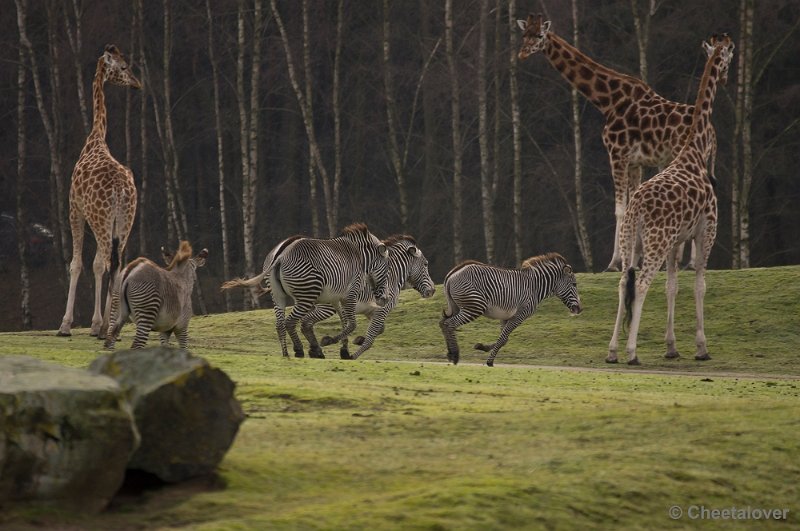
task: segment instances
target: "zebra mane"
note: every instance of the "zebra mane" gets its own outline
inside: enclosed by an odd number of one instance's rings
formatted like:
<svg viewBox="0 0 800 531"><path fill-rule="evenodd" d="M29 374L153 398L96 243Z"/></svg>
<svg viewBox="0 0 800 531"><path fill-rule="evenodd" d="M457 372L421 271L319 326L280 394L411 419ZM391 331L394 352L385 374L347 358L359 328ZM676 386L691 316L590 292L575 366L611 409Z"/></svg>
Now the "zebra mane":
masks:
<svg viewBox="0 0 800 531"><path fill-rule="evenodd" d="M528 258L521 263L521 268L535 268L538 266L548 262L553 262L566 264L567 262L563 256L556 252L550 252L545 254Z"/></svg>
<svg viewBox="0 0 800 531"><path fill-rule="evenodd" d="M404 234L396 234L388 237L382 243L388 247L391 247L403 241L409 242L413 245L417 244L416 240L412 236Z"/></svg>
<svg viewBox="0 0 800 531"><path fill-rule="evenodd" d="M365 223L357 222L358 223L353 223L345 227L342 231L342 236L359 236L368 237L370 233L368 228Z"/></svg>
<svg viewBox="0 0 800 531"><path fill-rule="evenodd" d="M192 257L192 248L188 241L182 240L180 244L179 248L169 265L165 269L169 271L187 260Z"/></svg>

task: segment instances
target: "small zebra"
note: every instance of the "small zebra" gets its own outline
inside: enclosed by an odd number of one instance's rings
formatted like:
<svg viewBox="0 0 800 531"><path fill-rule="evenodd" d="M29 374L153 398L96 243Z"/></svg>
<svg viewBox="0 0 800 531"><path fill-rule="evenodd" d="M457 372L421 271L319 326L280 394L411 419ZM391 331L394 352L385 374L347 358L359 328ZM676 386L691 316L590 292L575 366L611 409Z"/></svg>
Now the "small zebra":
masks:
<svg viewBox="0 0 800 531"><path fill-rule="evenodd" d="M365 224L355 223L344 228L341 236L331 239L321 239L293 237L283 241L268 254L262 273L250 279L235 279L222 284L223 289L241 286L253 287L267 279L272 293L276 318L276 325L283 356L288 356L286 333L291 337L296 358L305 356L303 346L296 330L296 324L318 304L341 305L343 330L334 339L335 343L350 334L355 327L355 306L362 287L367 283L379 307L387 303L388 250L384 244L370 232ZM309 341L309 355L316 358L324 357L311 329L311 337L306 336ZM287 317L286 306L295 306Z"/></svg>
<svg viewBox="0 0 800 531"><path fill-rule="evenodd" d="M440 324L448 349L447 358L455 365L459 360L459 349L454 330L483 315L501 321L501 332L497 341L489 346L479 343L473 348L490 353L486 364L491 367L498 352L506 343L511 332L535 312L540 302L546 298L556 296L567 306L573 315L579 314L582 310L575 276L571 267L559 253L549 253L524 260L520 269L508 269L491 266L474 261L467 261L453 268L445 277L444 291L448 306L443 312Z"/></svg>
<svg viewBox="0 0 800 531"><path fill-rule="evenodd" d="M112 245L110 284L113 288L111 315L108 331L104 346L112 350L119 334L129 315L136 324L136 333L131 348L138 349L146 345L151 330L160 332L161 345L167 345L171 334L175 334L182 349L187 347L189 321L192 316L191 300L197 268L204 266L209 252L205 248L193 259L192 249L188 241L181 241L177 252L173 255L162 250L167 267L163 268L144 257L136 258L119 273L119 240L114 238Z"/></svg>
<svg viewBox="0 0 800 531"><path fill-rule="evenodd" d="M367 286L362 287L355 309L356 313L365 315L370 322L366 336L359 336L352 341L361 347L351 356L348 349L347 337L343 337L340 352L341 359L356 359L372 346L377 336L383 333L385 320L398 302L400 290L406 287L411 287L420 293L423 298L430 298L435 292L435 287L428 270L428 262L413 237L406 235L395 235L383 240L389 251L388 290L388 304L379 307ZM306 337L313 336L313 325L334 315L337 311L332 305L317 305L315 309L301 320L301 329ZM326 336L322 338L321 345L325 346L335 343L332 337Z"/></svg>

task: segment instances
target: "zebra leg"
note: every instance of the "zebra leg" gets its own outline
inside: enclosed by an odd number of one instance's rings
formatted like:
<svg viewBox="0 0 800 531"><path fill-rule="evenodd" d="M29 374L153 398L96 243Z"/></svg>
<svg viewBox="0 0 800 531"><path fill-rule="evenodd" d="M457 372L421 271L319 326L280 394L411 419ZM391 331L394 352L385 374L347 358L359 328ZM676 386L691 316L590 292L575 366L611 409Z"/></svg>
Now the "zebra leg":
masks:
<svg viewBox="0 0 800 531"><path fill-rule="evenodd" d="M372 346L376 338L384 332L385 328L385 320L391 310L390 305L389 304L379 309L369 317L369 324L366 337L362 336L357 337L353 342L360 347L353 356L353 359L356 359Z"/></svg>
<svg viewBox="0 0 800 531"><path fill-rule="evenodd" d="M495 358L499 350L506 344L511 333L515 329L526 319L532 314L532 310L528 308L524 311L518 311L516 315L507 321L506 321L501 330L500 336L491 349L486 363L488 367L493 367Z"/></svg>
<svg viewBox="0 0 800 531"><path fill-rule="evenodd" d="M285 314L285 308L279 307L277 304L274 308L276 319L276 328L281 346L282 352L282 357L288 357L288 352L286 340L286 328L285 323L286 319Z"/></svg>
<svg viewBox="0 0 800 531"><path fill-rule="evenodd" d="M313 358L319 358L324 359L324 354L316 338L313 328L315 324L333 315L335 312L332 307L325 305L317 305L314 309L303 317L301 321L301 331L309 343L309 356Z"/></svg>
<svg viewBox="0 0 800 531"><path fill-rule="evenodd" d="M188 326L184 326L179 329L174 330L177 337L178 343L180 349L186 350L188 345Z"/></svg>
<svg viewBox="0 0 800 531"><path fill-rule="evenodd" d="M495 343L490 344L476 343L473 349L480 350L486 352L490 352L495 347ZM501 334L504 326L505 327L508 320L501 320L500 322Z"/></svg>
<svg viewBox="0 0 800 531"><path fill-rule="evenodd" d="M286 330L292 341L295 357L304 357L305 355L302 343L296 330L297 324L309 313L315 308L314 301L318 298L318 293L315 293L311 296L303 299L295 298L295 305L289 315L285 320Z"/></svg>
<svg viewBox="0 0 800 531"><path fill-rule="evenodd" d="M167 331L169 332L164 332L160 333L160 342L161 346L169 346L169 340L171 335L171 331Z"/></svg>
<svg viewBox="0 0 800 531"><path fill-rule="evenodd" d="M136 333L131 348L134 349L140 349L145 347L156 318L156 312L147 312L149 313L135 315Z"/></svg>
<svg viewBox="0 0 800 531"><path fill-rule="evenodd" d="M456 329L474 320L485 313L485 307L477 307L475 308L460 308L457 314L448 317L444 312L439 324L444 336L448 351L447 356L448 360L455 365L459 362L460 354L458 344L455 334Z"/></svg>
<svg viewBox="0 0 800 531"><path fill-rule="evenodd" d="M342 325L342 329L340 333L333 337L327 336L323 340L322 344L324 345L337 343L348 336L356 327L355 315L356 297L349 297L347 302L343 305L340 305L340 313L339 313Z"/></svg>
<svg viewBox="0 0 800 531"><path fill-rule="evenodd" d="M109 327L104 344L104 348L111 350L113 350L121 330L129 316L129 310L128 306L120 301L113 321L109 325Z"/></svg>

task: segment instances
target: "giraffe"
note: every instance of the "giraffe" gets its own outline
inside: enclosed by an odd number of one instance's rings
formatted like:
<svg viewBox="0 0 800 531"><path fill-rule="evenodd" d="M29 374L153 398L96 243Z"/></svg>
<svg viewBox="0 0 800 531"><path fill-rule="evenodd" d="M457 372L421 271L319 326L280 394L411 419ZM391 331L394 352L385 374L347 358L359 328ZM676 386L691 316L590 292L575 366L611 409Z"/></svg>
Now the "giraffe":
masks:
<svg viewBox="0 0 800 531"><path fill-rule="evenodd" d="M116 85L141 88L141 82L131 73L125 58L114 44L105 46L103 55L99 58L93 82L93 124L72 174L69 201L69 217L72 236L72 258L69 271L70 281L66 310L57 335L70 337L77 283L82 269L81 257L85 225L87 221L98 245L93 265L95 285L94 311L91 326L91 336L105 337L107 320L101 313L102 279L110 260L112 237L120 237L120 250L124 248L132 226L136 210L137 194L132 171L120 163L112 156L106 143L107 119L103 85L107 81Z"/></svg>
<svg viewBox="0 0 800 531"><path fill-rule="evenodd" d="M626 211L620 235L623 273L619 285L619 303L616 321L606 362L616 363L618 340L621 324L630 324L627 343L628 364L637 365L636 344L644 300L654 276L666 259L667 267L666 295L667 305L666 358L679 358L675 344L674 323L675 298L677 293L677 263L680 244L691 239L696 243L695 282L694 291L696 311L696 360L710 360L707 349L704 325L705 268L716 236L717 222L717 200L713 186L708 179L705 161L708 145L708 137L702 133L709 127L713 104L719 82L726 84L729 65L733 55L734 44L728 34L713 36L702 45L709 55L700 84L694 109L692 126L686 144L677 157L662 171L639 187L632 195ZM642 256L642 267L637 280L633 260L634 252L640 245Z"/></svg>
<svg viewBox="0 0 800 531"><path fill-rule="evenodd" d="M631 194L641 183L643 166L663 168L676 157L685 143L692 122L693 106L666 100L640 79L617 72L596 62L550 30L551 21L543 21L542 15L531 15L525 20L517 20L518 25L523 31L523 40L518 56L521 61L540 51L563 77L603 113L606 122L602 132L602 140L608 154L614 186L615 204L615 228L613 256L606 270L619 271L620 261L619 234L623 216ZM710 159L710 172L707 177L715 184L714 165L716 154L716 137L713 125L709 122L706 130L701 132L705 139L704 161Z"/></svg>

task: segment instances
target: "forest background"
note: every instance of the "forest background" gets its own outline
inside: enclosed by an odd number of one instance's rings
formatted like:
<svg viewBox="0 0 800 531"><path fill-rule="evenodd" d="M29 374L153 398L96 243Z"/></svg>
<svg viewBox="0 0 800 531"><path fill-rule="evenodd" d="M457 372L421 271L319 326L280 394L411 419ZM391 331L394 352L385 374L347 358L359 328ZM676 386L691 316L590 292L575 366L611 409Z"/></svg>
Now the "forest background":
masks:
<svg viewBox="0 0 800 531"><path fill-rule="evenodd" d="M108 144L114 157L133 169L140 203L126 255L155 257L184 238L211 251L195 304L195 312L231 311L266 304L245 293L221 294L216 287L226 278L257 273L266 252L282 238L297 233L328 238L352 221L365 221L376 235L412 233L429 259L432 276L439 283L451 266L467 257L511 267L526 257L557 250L579 271L602 271L612 254L614 225L613 182L601 138L603 116L567 83L540 53L518 62L520 32L515 21L537 12L553 22L551 29L604 66L645 79L660 95L675 101L693 103L705 58L700 42L715 33L731 33L737 45L728 83L717 96L713 117L718 139L716 170L720 223L710 268L761 267L800 263L800 179L796 178L800 147L800 1L755 0L642 0L616 1L418 0L365 2L353 0L0 0L0 329L57 328L65 305L71 247L68 219L69 178L92 123L91 81L105 44L114 43L124 52L145 88L139 92L106 84ZM75 324L87 327L91 312L93 238L87 236Z"/></svg>

